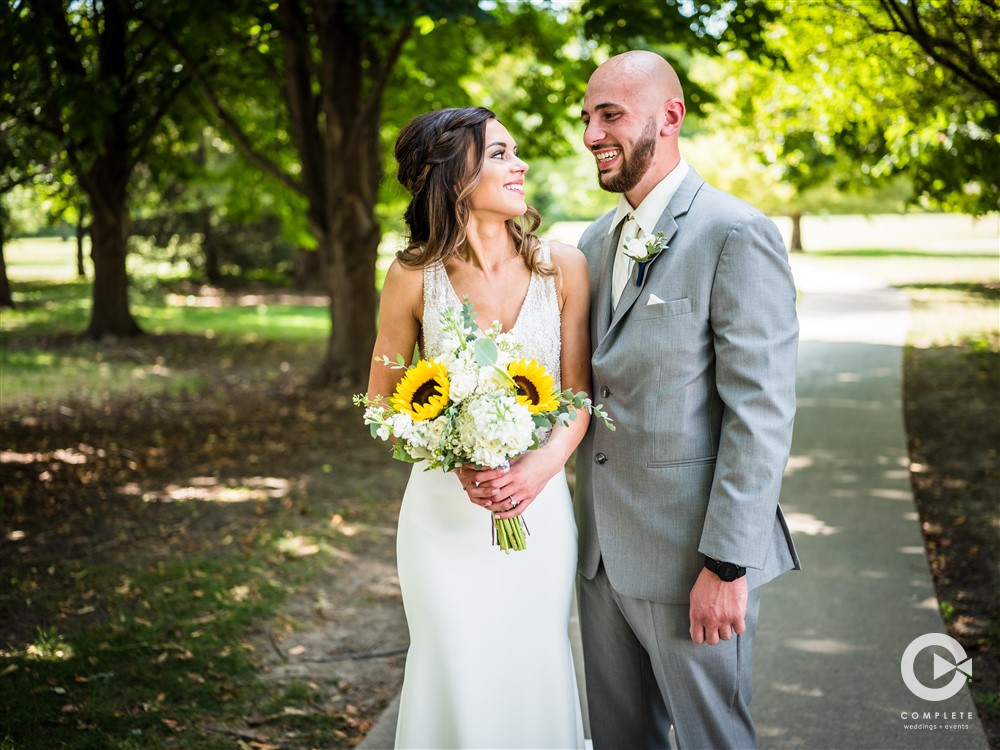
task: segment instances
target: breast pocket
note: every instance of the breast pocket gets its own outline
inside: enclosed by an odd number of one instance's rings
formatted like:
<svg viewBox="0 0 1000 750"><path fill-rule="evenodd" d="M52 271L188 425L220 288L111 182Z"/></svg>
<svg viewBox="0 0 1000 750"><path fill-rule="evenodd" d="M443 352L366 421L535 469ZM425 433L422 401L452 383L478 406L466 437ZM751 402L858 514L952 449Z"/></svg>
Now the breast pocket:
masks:
<svg viewBox="0 0 1000 750"><path fill-rule="evenodd" d="M685 298L647 304L643 301L649 296L643 295L632 310L632 317L636 320L644 320L664 318L688 314L692 312L691 298Z"/></svg>

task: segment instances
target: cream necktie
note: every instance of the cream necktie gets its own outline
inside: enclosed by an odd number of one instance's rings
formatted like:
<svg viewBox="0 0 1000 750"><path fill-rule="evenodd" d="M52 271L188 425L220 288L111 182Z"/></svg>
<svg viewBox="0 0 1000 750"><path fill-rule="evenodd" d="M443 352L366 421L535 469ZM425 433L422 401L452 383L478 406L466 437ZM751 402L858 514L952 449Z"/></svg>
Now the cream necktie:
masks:
<svg viewBox="0 0 1000 750"><path fill-rule="evenodd" d="M624 252L627 240L638 236L642 231L631 212L627 217L622 230L613 266L612 285L612 310L616 308L629 278L633 262Z"/></svg>

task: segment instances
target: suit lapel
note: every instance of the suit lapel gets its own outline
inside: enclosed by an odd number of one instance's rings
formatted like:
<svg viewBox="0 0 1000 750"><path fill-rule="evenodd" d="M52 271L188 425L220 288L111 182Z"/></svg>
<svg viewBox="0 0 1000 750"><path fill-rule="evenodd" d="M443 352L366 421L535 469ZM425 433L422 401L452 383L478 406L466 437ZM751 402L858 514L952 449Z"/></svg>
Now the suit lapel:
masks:
<svg viewBox="0 0 1000 750"><path fill-rule="evenodd" d="M705 182L692 168L684 179L657 223L654 233L662 233L669 247L647 263L642 285L637 284L638 264L633 264L632 272L618 304L610 318L609 324L599 330L602 338L616 328L639 298L644 287L650 277L653 265L663 256L671 252L670 246L679 228L683 216L687 214L696 195ZM605 270L601 285L605 301L610 298L611 275L614 256L620 232L620 228L614 235L610 253L611 259ZM610 304L606 302L604 306L610 309Z"/></svg>
<svg viewBox="0 0 1000 750"><path fill-rule="evenodd" d="M597 313L596 317L597 325L594 335L594 341L600 341L606 334L611 324L612 312L610 306L613 268L615 255L622 229L623 222L610 234L605 236L600 263L602 270L600 275L596 298L591 304L596 306Z"/></svg>
<svg viewBox="0 0 1000 750"><path fill-rule="evenodd" d="M669 247L646 264L645 274L641 285L637 283L639 263L633 263L630 276L618 305L615 309L611 323L612 328L618 324L625 314L637 301L648 278L653 265L660 257L669 252ZM669 244L677 230L678 226L674 218L668 210L662 214L657 224L655 233L662 232L665 240Z"/></svg>

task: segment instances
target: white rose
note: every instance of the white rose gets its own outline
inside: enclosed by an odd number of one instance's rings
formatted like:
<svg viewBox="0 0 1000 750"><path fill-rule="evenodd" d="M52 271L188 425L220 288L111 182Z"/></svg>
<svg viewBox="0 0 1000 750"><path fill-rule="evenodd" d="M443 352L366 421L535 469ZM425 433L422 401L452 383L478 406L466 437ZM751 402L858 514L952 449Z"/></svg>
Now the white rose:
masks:
<svg viewBox="0 0 1000 750"><path fill-rule="evenodd" d="M440 416L432 420L425 422L424 433L426 437L426 441L428 445L436 445L442 442L447 422L446 417Z"/></svg>
<svg viewBox="0 0 1000 750"><path fill-rule="evenodd" d="M471 350L465 350L459 354L449 371L450 381L449 393L450 399L456 403L460 403L471 394L478 384L478 367L474 362Z"/></svg>
<svg viewBox="0 0 1000 750"><path fill-rule="evenodd" d="M503 392L507 388L509 381L505 373L501 372L494 366L480 368L478 377L479 383L479 388L486 393L492 393Z"/></svg>
<svg viewBox="0 0 1000 750"><path fill-rule="evenodd" d="M643 258L648 254L649 249L644 240L637 237L630 237L625 240L623 248L626 255L636 260Z"/></svg>
<svg viewBox="0 0 1000 750"><path fill-rule="evenodd" d="M478 384L478 373L466 371L462 371L455 374L450 383L449 395L452 401L456 403L460 403L474 391Z"/></svg>

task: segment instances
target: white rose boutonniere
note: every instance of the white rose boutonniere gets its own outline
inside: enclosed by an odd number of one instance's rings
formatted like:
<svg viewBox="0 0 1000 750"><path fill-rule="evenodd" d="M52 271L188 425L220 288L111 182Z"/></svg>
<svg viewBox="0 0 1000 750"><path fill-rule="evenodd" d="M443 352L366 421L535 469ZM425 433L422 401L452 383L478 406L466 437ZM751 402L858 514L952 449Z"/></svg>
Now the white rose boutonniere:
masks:
<svg viewBox="0 0 1000 750"><path fill-rule="evenodd" d="M641 285L643 281L646 265L663 251L669 248L667 241L662 232L657 232L654 236L643 238L634 237L626 240L623 249L626 256L639 264L636 282L637 285Z"/></svg>

